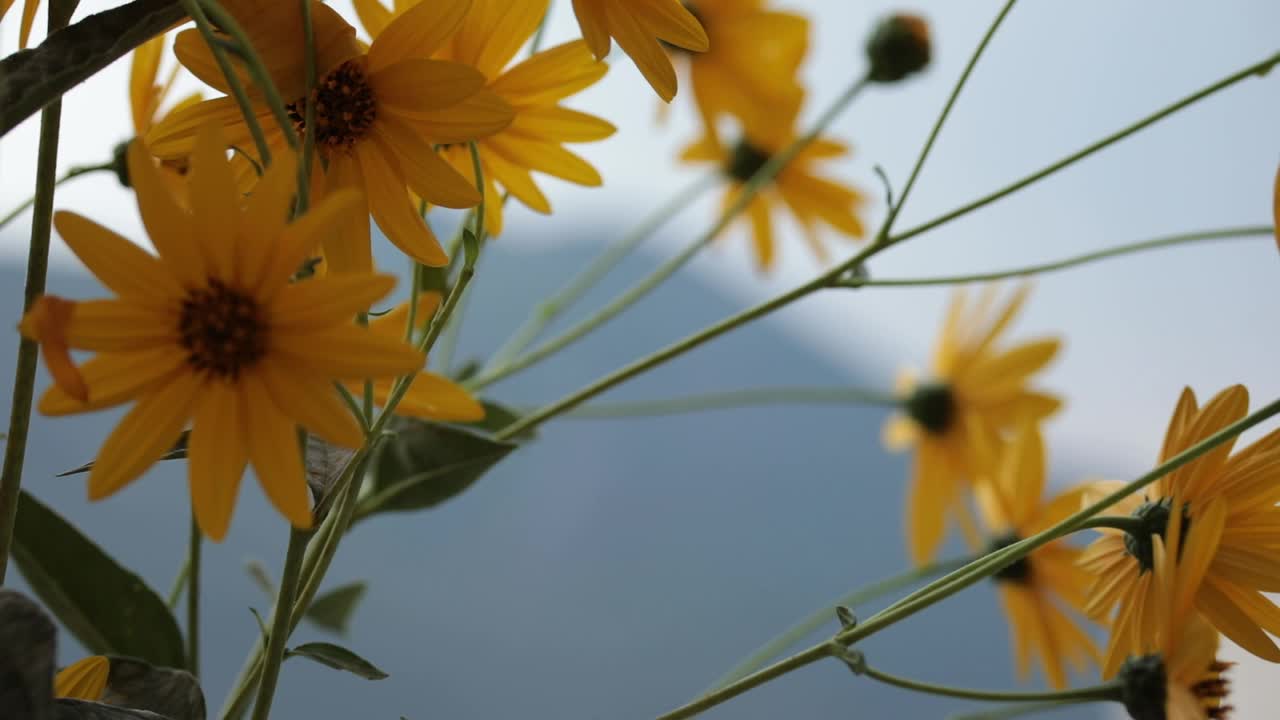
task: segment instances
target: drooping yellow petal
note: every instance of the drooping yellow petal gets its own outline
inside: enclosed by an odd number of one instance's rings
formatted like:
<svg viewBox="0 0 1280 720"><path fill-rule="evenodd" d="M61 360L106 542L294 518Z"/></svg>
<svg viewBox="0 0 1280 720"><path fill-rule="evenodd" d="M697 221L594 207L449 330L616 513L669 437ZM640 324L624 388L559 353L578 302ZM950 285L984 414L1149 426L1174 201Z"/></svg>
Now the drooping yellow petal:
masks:
<svg viewBox="0 0 1280 720"><path fill-rule="evenodd" d="M274 507L297 529L306 529L312 525L312 516L296 423L276 406L262 377L253 372L243 378L241 392L247 418L247 434L249 457L261 487Z"/></svg>
<svg viewBox="0 0 1280 720"><path fill-rule="evenodd" d="M95 655L84 658L60 670L54 679L54 697L95 702L100 700L106 688L110 672L110 663L107 657Z"/></svg>
<svg viewBox="0 0 1280 720"><path fill-rule="evenodd" d="M431 267L439 267L448 264L448 257L431 230L412 206L405 191L406 181L396 159L382 152L375 142L361 142L354 147L368 194L370 211L377 225L398 248L412 259Z"/></svg>
<svg viewBox="0 0 1280 720"><path fill-rule="evenodd" d="M610 33L614 37L658 95L666 102L673 100L676 94L678 83L674 69L665 49L654 35L639 22L629 7L621 3L611 2L604 6L603 10Z"/></svg>
<svg viewBox="0 0 1280 720"><path fill-rule="evenodd" d="M755 250L757 265L761 270L767 270L772 267L774 259L774 243L769 204L765 196L757 195L749 204L747 213L751 225L753 245Z"/></svg>
<svg viewBox="0 0 1280 720"><path fill-rule="evenodd" d="M394 118L385 118L377 127L378 151L398 161L408 187L420 197L432 204L452 208L468 208L476 206L482 199L474 183L456 171L451 165L440 158L427 142L422 139L410 125Z"/></svg>
<svg viewBox="0 0 1280 720"><path fill-rule="evenodd" d="M25 338L39 343L41 357L57 388L64 394L78 402L88 402L89 390L82 374L71 357L68 336L68 331L75 308L75 303L52 295L42 295L36 299L19 324L19 331Z"/></svg>
<svg viewBox="0 0 1280 720"><path fill-rule="evenodd" d="M234 384L219 380L214 380L205 384L195 408L193 425L188 444L189 484L193 511L201 531L213 541L220 542L225 536L230 524L240 485L249 458L248 441L245 435L247 422L240 392Z"/></svg>
<svg viewBox="0 0 1280 720"><path fill-rule="evenodd" d="M195 373L180 373L139 401L125 416L108 437L100 451L90 472L88 482L89 500L100 500L114 493L143 473L171 448L191 416L195 401L203 383Z"/></svg>

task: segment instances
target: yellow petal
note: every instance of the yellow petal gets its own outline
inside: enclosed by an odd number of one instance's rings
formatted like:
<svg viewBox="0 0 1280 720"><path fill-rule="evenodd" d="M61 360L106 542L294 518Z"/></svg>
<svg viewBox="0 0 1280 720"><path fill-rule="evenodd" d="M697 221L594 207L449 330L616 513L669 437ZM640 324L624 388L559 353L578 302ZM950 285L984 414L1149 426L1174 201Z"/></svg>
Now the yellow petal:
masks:
<svg viewBox="0 0 1280 720"><path fill-rule="evenodd" d="M411 126L394 118L386 118L377 125L378 150L385 157L391 157L397 161L409 188L420 197L435 205L452 208L468 208L476 206L482 198L474 183L459 173L448 163L441 159L427 142L421 138Z"/></svg>
<svg viewBox="0 0 1280 720"><path fill-rule="evenodd" d="M369 323L369 331L394 339L402 338L404 334L405 327L409 319L409 303L403 303L385 314L371 319ZM416 322L420 328L426 325L435 314L441 303L441 295L437 292L424 292L419 294Z"/></svg>
<svg viewBox="0 0 1280 720"><path fill-rule="evenodd" d="M201 531L213 541L220 542L226 535L234 509L240 484L248 461L248 442L245 436L246 420L239 387L225 381L214 380L206 384L197 403L188 445L189 484L193 511Z"/></svg>
<svg viewBox="0 0 1280 720"><path fill-rule="evenodd" d="M83 376L71 357L67 334L75 306L73 302L51 295L42 295L37 298L19 324L19 331L26 338L39 343L41 357L57 388L80 403L88 402L89 392Z"/></svg>
<svg viewBox="0 0 1280 720"><path fill-rule="evenodd" d="M108 658L101 656L89 656L69 665L58 672L54 680L54 697L95 702L101 700L109 678L110 664Z"/></svg>
<svg viewBox="0 0 1280 720"><path fill-rule="evenodd" d="M913 563L918 566L926 564L934 558L945 534L947 510L955 503L958 488L953 476L953 471L941 446L933 441L923 441L918 445L908 500L908 522L907 526L910 556Z"/></svg>
<svg viewBox="0 0 1280 720"><path fill-rule="evenodd" d="M353 0L354 9L359 20L372 39L378 37L390 22L392 18L392 12L378 0Z"/></svg>
<svg viewBox="0 0 1280 720"><path fill-rule="evenodd" d="M503 98L487 90L482 90L462 101L439 111L415 113L401 116L424 137L437 144L459 144L490 136L508 127L513 120L514 110Z"/></svg>
<svg viewBox="0 0 1280 720"><path fill-rule="evenodd" d="M479 91L485 84L485 77L474 68L455 62L421 58L409 58L398 62L369 76L369 81L377 98L379 115L394 114L413 115L418 113L440 111L456 104Z"/></svg>
<svg viewBox="0 0 1280 720"><path fill-rule="evenodd" d="M490 89L521 109L548 105L592 86L608 73L608 65L596 59L583 41L573 41L540 52L523 62L512 67L495 80L491 78Z"/></svg>
<svg viewBox="0 0 1280 720"><path fill-rule="evenodd" d="M348 326L337 326L320 330L295 333L281 331L273 335L274 351L303 366L313 368L331 378L345 380L357 380L405 375L418 372L426 362L423 354L399 339L373 333L352 324ZM323 348L323 352L316 352L316 348Z"/></svg>
<svg viewBox="0 0 1280 720"><path fill-rule="evenodd" d="M320 375L282 363L268 361L260 367L259 372L275 406L291 419L328 442L342 447L359 448L364 440L364 434L351 412L339 398L332 382Z"/></svg>
<svg viewBox="0 0 1280 720"><path fill-rule="evenodd" d="M189 178L195 240L205 259L208 275L229 284L237 280L235 273L235 259L238 251L240 218L239 192L225 155L227 146L220 128L212 123L198 129Z"/></svg>
<svg viewBox="0 0 1280 720"><path fill-rule="evenodd" d="M39 401L38 408L41 413L50 416L58 416L107 408L126 402L170 381L176 373L186 367L186 354L174 345L162 345L148 350L99 353L78 369L88 389L88 399L85 403L76 398L63 387L56 385L48 389Z"/></svg>
<svg viewBox="0 0 1280 720"><path fill-rule="evenodd" d="M313 257L322 241L343 228L349 227L353 218L360 217L364 210L364 199L359 193L352 191L343 191L329 194L307 213L287 226L280 238L278 248L272 259L270 268L264 275L257 294L264 302L272 299L284 287L307 259Z"/></svg>
<svg viewBox="0 0 1280 720"><path fill-rule="evenodd" d="M205 277L204 260L192 239L190 216L178 205L159 173L145 145L136 139L128 148L128 161L130 180L134 188L141 217L150 239L168 270L186 288L202 285Z"/></svg>
<svg viewBox="0 0 1280 720"><path fill-rule="evenodd" d="M249 456L259 483L272 504L296 529L307 529L313 523L296 424L275 405L262 378L254 372L245 375L242 390L242 396L247 417L247 432Z"/></svg>
<svg viewBox="0 0 1280 720"><path fill-rule="evenodd" d="M156 105L158 100L156 82L165 45L165 35L161 34L136 47L131 60L129 89L131 113L135 135L142 135L150 125L156 110Z"/></svg>
<svg viewBox="0 0 1280 720"><path fill-rule="evenodd" d="M452 58L475 68L490 79L495 78L537 30L550 6L550 0L525 0L515 3L505 0L476 0L454 38L452 45Z"/></svg>
<svg viewBox="0 0 1280 720"><path fill-rule="evenodd" d="M182 290L162 263L132 242L88 219L70 211L60 211L54 214L54 223L60 235L76 255L106 287L124 299L152 306L166 306L182 295Z"/></svg>
<svg viewBox="0 0 1280 720"><path fill-rule="evenodd" d="M520 109L509 127L508 132L528 137L539 138L559 142L587 142L601 140L612 136L616 131L616 127L611 123L593 115L558 106L545 106Z"/></svg>
<svg viewBox="0 0 1280 720"><path fill-rule="evenodd" d="M546 173L574 183L590 187L599 186L603 182L599 173L588 163L564 148L557 142L542 140L502 133L486 140L486 144L498 150L503 156L528 169ZM756 196L756 202L763 202L763 196Z"/></svg>
<svg viewBox="0 0 1280 720"><path fill-rule="evenodd" d="M323 250L326 270L331 273L368 273L374 270L371 241L371 224L363 175L356 158L348 153L338 153L331 158L326 178L326 184L331 192L344 192L354 194L358 199L358 205L337 217L335 225L324 228L321 246Z"/></svg>
<svg viewBox="0 0 1280 720"><path fill-rule="evenodd" d="M573 0L572 4L585 41L596 58L602 60L607 57L611 49L611 38L608 30L606 16L600 3L593 0Z"/></svg>
<svg viewBox="0 0 1280 720"><path fill-rule="evenodd" d="M678 84L675 72L667 52L655 36L638 21L629 6L619 3L609 3L603 9L610 33L634 63L651 86L664 101L669 102L675 97Z"/></svg>
<svg viewBox="0 0 1280 720"><path fill-rule="evenodd" d="M1264 603L1269 604L1267 600L1255 592L1240 589L1232 584L1208 577L1201 586L1196 597L1196 608L1224 635L1247 651L1269 662L1280 662L1280 650L1273 641L1259 626L1255 613L1250 612Z"/></svg>
<svg viewBox="0 0 1280 720"><path fill-rule="evenodd" d="M114 493L143 473L173 446L191 415L195 400L203 384L196 374L188 372L178 375L140 400L124 417L108 437L98 454L88 480L89 500L100 500Z"/></svg>
<svg viewBox="0 0 1280 720"><path fill-rule="evenodd" d="M80 349L99 351L136 351L177 344L177 313L168 313L121 300L95 300L75 303L70 320L66 328L66 338L69 346Z"/></svg>
<svg viewBox="0 0 1280 720"><path fill-rule="evenodd" d="M353 322L357 313L367 311L373 303L387 295L395 286L397 277L387 274L340 274L321 278L315 278L289 285L278 294L271 308L270 324L274 331L300 331Z"/></svg>
<svg viewBox="0 0 1280 720"><path fill-rule="evenodd" d="M395 158L385 155L374 142L364 141L355 146L361 173L364 179L371 213L378 226L395 245L411 258L429 267L439 267L448 264L448 258L435 236L411 204L406 192L406 182Z"/></svg>
<svg viewBox="0 0 1280 720"><path fill-rule="evenodd" d="M429 2L422 2L396 17L374 40L370 47L368 57L368 68L371 74L407 58L424 58L432 56L458 28L471 6L470 0L433 0Z"/></svg>
<svg viewBox="0 0 1280 720"><path fill-rule="evenodd" d="M758 194L750 203L748 207L748 216L752 231L752 240L758 268L763 271L769 270L773 266L775 242L774 243L769 204L765 197Z"/></svg>
<svg viewBox="0 0 1280 720"><path fill-rule="evenodd" d="M291 215L297 186L297 165L295 153L285 152L276 156L273 162L253 188L246 202L240 225L241 238L237 245L236 269L238 278L246 287L258 287L263 280L278 246L279 238Z"/></svg>
<svg viewBox="0 0 1280 720"><path fill-rule="evenodd" d="M485 414L484 407L460 386L441 376L430 372L420 372L415 378L396 408L397 415L433 420L468 422L483 420ZM384 405L389 397L393 381L388 378L374 382L374 393L377 404ZM348 387L355 392L363 387L352 382Z"/></svg>

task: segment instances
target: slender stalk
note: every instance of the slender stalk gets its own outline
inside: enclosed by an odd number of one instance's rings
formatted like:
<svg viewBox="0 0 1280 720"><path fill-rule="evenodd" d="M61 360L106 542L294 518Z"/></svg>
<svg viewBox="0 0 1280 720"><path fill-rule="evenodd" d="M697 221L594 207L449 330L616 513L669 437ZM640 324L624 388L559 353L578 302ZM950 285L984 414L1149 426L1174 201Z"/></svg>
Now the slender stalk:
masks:
<svg viewBox="0 0 1280 720"><path fill-rule="evenodd" d="M1126 127L1101 139L1070 155L1001 189L894 236L889 240L889 244L895 244L928 231L1010 195L1110 146L1201 100L1252 76L1264 74L1280 62L1280 53L1276 53L1161 109Z"/></svg>
<svg viewBox="0 0 1280 720"><path fill-rule="evenodd" d="M851 84L821 115L812 128L773 156L748 180L741 187L730 204L711 228L676 255L600 310L556 338L523 356L506 364L503 368L485 374L470 383L468 387L481 388L506 376L540 362L586 336L652 292L706 247L746 209L757 195L801 152L819 138L834 121L861 93L870 83L865 77Z"/></svg>
<svg viewBox="0 0 1280 720"><path fill-rule="evenodd" d="M539 304L510 339L502 346L489 363L491 370L502 370L542 334L546 327L594 287L624 259L665 224L693 203L720 181L719 172L713 172L700 177L695 183L675 194L599 255L552 296Z"/></svg>
<svg viewBox="0 0 1280 720"><path fill-rule="evenodd" d="M302 564L311 532L291 528L285 561L258 685L258 691L252 716L253 720L268 720L287 641L291 629L290 622L301 575Z"/></svg>
<svg viewBox="0 0 1280 720"><path fill-rule="evenodd" d="M587 419L620 419L658 416L763 405L808 404L824 404L845 405L856 404L886 407L895 407L901 404L900 399L889 393L846 387L824 388L796 387L792 388L761 388L702 394L673 399L592 405L582 407L565 415L566 418Z"/></svg>
<svg viewBox="0 0 1280 720"><path fill-rule="evenodd" d="M970 700L982 700L1000 702L1054 702L1079 703L1105 701L1120 701L1121 684L1117 681L1091 686L1060 691L1028 692L1010 692L979 690L938 685L904 678L881 671L869 666L860 668L861 675L892 686L921 693Z"/></svg>
<svg viewBox="0 0 1280 720"><path fill-rule="evenodd" d="M251 100L242 82L227 56L227 51L220 43L199 0L180 0L184 8L195 23L199 32L209 47L217 63L227 82L230 91L240 109L259 155L259 160L264 167L271 163L271 152L263 130L259 122Z"/></svg>
<svg viewBox="0 0 1280 720"><path fill-rule="evenodd" d="M28 437L38 355L38 343L24 337L19 341L6 443L0 473L0 587L4 584L16 518ZM60 97L42 109L37 162L35 196L25 283L23 310L24 314L44 291L48 266L53 204L57 177L56 170L62 105ZM67 25L76 3L51 2L48 15L48 33L52 34Z"/></svg>
<svg viewBox="0 0 1280 720"><path fill-rule="evenodd" d="M444 372L448 373L452 367L464 320L466 316L467 301L470 296L469 291L461 294L457 306L440 340L437 355L438 361ZM476 239L477 249L487 241L487 232L484 219L484 189L482 179L477 188L483 200L477 211L471 215L473 223L473 235ZM469 146L474 175L478 178L483 178L483 171L477 143L472 141Z"/></svg>
<svg viewBox="0 0 1280 720"><path fill-rule="evenodd" d="M661 716L656 720L681 720L692 717L727 701L753 688L820 660L833 655L843 649L832 642L824 642L769 666L740 681L718 689L694 701ZM753 680L749 685L745 680Z"/></svg>
<svg viewBox="0 0 1280 720"><path fill-rule="evenodd" d="M731 669L715 682L713 689L720 688L752 673L796 643L835 618L835 608L842 606L853 608L936 576L956 570L972 561L971 556L941 561L917 568L854 590L827 606L812 613L766 643Z"/></svg>
<svg viewBox="0 0 1280 720"><path fill-rule="evenodd" d="M176 610L179 599L188 582L191 567L189 554L184 560L170 587L166 602L168 606L171 610Z"/></svg>
<svg viewBox="0 0 1280 720"><path fill-rule="evenodd" d="M1013 269L981 273L930 278L896 279L851 278L838 282L841 287L861 288L866 287L911 287L985 282L1016 277L1022 277L1059 271L1098 261L1140 252L1202 242L1260 236L1272 236L1273 228L1269 226L1251 226L1176 234L1145 241L1113 247L1060 260Z"/></svg>
<svg viewBox="0 0 1280 720"><path fill-rule="evenodd" d="M882 237L887 237L913 188L932 149L962 90L996 32L1017 0L1008 0L989 27L967 63L937 118L896 203L891 203L888 214L880 231Z"/></svg>
<svg viewBox="0 0 1280 720"><path fill-rule="evenodd" d="M300 0L301 12L303 23L304 51L304 78L305 86L303 147L298 169L297 213L301 214L307 211L310 201L310 186L311 170L314 156L315 132L311 131L315 126L315 104L316 100L314 90L317 80L312 4L311 0Z"/></svg>
<svg viewBox="0 0 1280 720"><path fill-rule="evenodd" d="M190 525L189 554L188 564L189 574L187 593L187 665L186 670L194 676L199 677L200 604L201 584L201 553L203 536L193 514Z"/></svg>
<svg viewBox="0 0 1280 720"><path fill-rule="evenodd" d="M1231 438L1280 413L1280 400L1276 400L1176 455L1152 470L1052 527L976 560L911 594L865 621L838 633L833 639L817 644L764 669L742 678L660 718L666 720L691 717L794 670L828 656L839 656L847 648L997 572L1042 546L1078 530L1091 518L1161 477L1194 460Z"/></svg>
<svg viewBox="0 0 1280 720"><path fill-rule="evenodd" d="M1129 535L1140 536L1145 532L1149 532L1146 523L1137 517L1123 516L1100 515L1091 518L1080 525L1079 530L1094 529L1113 529L1122 531Z"/></svg>
<svg viewBox="0 0 1280 720"><path fill-rule="evenodd" d="M100 165L76 167L70 169L54 182L54 186L57 187L70 180L83 175L98 171L110 171L114 169L114 163L105 163ZM35 204L36 199L34 195L0 219L0 229L6 226Z"/></svg>
<svg viewBox="0 0 1280 720"><path fill-rule="evenodd" d="M956 714L948 716L947 720L1007 720L1064 708L1078 703L1066 703L1057 701L1053 702L1030 703L992 708L972 713Z"/></svg>

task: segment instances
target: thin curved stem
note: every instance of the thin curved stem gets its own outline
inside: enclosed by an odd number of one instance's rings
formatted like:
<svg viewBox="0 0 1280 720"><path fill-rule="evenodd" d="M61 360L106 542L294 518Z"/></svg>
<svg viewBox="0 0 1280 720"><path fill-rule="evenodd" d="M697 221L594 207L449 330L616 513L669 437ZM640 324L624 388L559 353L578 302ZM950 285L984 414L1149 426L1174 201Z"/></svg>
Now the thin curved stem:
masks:
<svg viewBox="0 0 1280 720"><path fill-rule="evenodd" d="M1201 242L1272 235L1274 229L1270 226L1252 226L1175 234L1145 241L1113 247L1068 258L1014 269L981 273L927 278L896 279L852 278L842 280L837 284L842 287L860 288L867 287L911 287L973 283L1050 273L1129 254Z"/></svg>
<svg viewBox="0 0 1280 720"><path fill-rule="evenodd" d="M18 508L29 429L39 349L35 341L22 337L19 341L6 442L0 472L0 587L4 584ZM29 310L45 289L51 236L53 203L57 181L56 167L60 133L62 102L60 97L44 108L41 113L34 205L35 209L32 221L24 291L23 313ZM52 3L48 13L48 30L51 35L68 24L76 3Z"/></svg>
<svg viewBox="0 0 1280 720"><path fill-rule="evenodd" d="M934 145L960 94L996 32L1017 0L1008 0L989 27L968 61L937 118L896 203L891 203L888 214L880 231L883 237L887 237L918 179L924 165Z"/></svg>
<svg viewBox="0 0 1280 720"><path fill-rule="evenodd" d="M946 720L1009 720L1059 709L1082 703L1073 703L1057 701L1049 702L1031 703L1008 706L1008 705L975 712L949 715Z"/></svg>
<svg viewBox="0 0 1280 720"><path fill-rule="evenodd" d="M713 689L723 687L754 672L787 649L834 619L836 608L842 606L853 608L923 581L960 568L972 561L973 557L964 557L937 562L896 575L859 588L843 596L827 606L810 614L767 642L749 656L736 665L715 682Z"/></svg>
<svg viewBox="0 0 1280 720"><path fill-rule="evenodd" d="M188 555L183 561L176 576L172 582L166 599L166 603L171 610L176 610L178 602L184 589L188 581L190 570L190 558Z"/></svg>
<svg viewBox="0 0 1280 720"><path fill-rule="evenodd" d="M490 362L489 374L503 372L513 360L541 335L547 326L579 300L655 232L720 182L719 172L713 172L700 177L696 182L678 192L648 215L629 231L610 246L552 296L539 304L516 332L495 354Z"/></svg>
<svg viewBox="0 0 1280 720"><path fill-rule="evenodd" d="M315 110L316 97L314 91L317 79L313 14L311 0L300 0L304 42L304 78L306 94L304 104L304 128L311 129L316 127ZM305 213L310 206L310 185L311 171L314 158L315 132L304 132L302 153L298 167L298 187L296 209L298 215Z"/></svg>
<svg viewBox="0 0 1280 720"><path fill-rule="evenodd" d="M1113 529L1122 531L1133 536L1140 536L1149 531L1147 524L1139 518L1128 516L1098 515L1084 522L1079 526L1078 530L1097 529Z"/></svg>
<svg viewBox="0 0 1280 720"><path fill-rule="evenodd" d="M93 172L114 170L114 162L97 165L71 168L54 182L54 186L58 187L70 180ZM0 229L6 226L35 204L36 199L34 195L0 219Z"/></svg>
<svg viewBox="0 0 1280 720"><path fill-rule="evenodd" d="M737 682L716 690L694 701L661 716L656 720L682 720L693 717L705 711L723 703L753 688L837 653L843 648L829 641L810 648L767 667Z"/></svg>
<svg viewBox="0 0 1280 720"><path fill-rule="evenodd" d="M732 201L712 227L680 252L594 314L540 347L507 364L501 369L481 376L467 386L473 388L481 388L513 373L533 365L549 357L586 336L624 311L656 289L706 247L746 209L757 195L802 151L814 142L861 93L870 83L865 77L851 84L821 115L812 128L774 155L743 184Z"/></svg>
<svg viewBox="0 0 1280 720"><path fill-rule="evenodd" d="M300 580L303 561L311 532L291 528L283 570L263 661L263 668L259 678L257 695L252 716L253 720L268 720L284 655L285 645L291 631L290 620Z"/></svg>
<svg viewBox="0 0 1280 720"><path fill-rule="evenodd" d="M816 405L867 405L885 407L897 407L902 401L890 393L854 388L841 387L825 388L801 387L785 388L759 388L695 395L673 399L590 405L579 408L565 415L566 418L587 419L620 419L657 416L765 405L805 404Z"/></svg>
<svg viewBox="0 0 1280 720"><path fill-rule="evenodd" d="M1061 691L1027 692L1011 692L982 690L938 685L914 680L887 673L864 665L860 670L861 675L891 686L927 694L970 700L981 700L999 702L1054 702L1077 703L1108 701L1120 701L1121 684L1115 681L1098 685Z"/></svg>
<svg viewBox="0 0 1280 720"><path fill-rule="evenodd" d="M889 237L888 244L895 244L933 229L1012 194L1080 161L1201 100L1252 76L1265 74L1280 61L1280 53L1276 53L1157 111L1130 125L1097 141L1066 157L1001 189L894 236Z"/></svg>
<svg viewBox="0 0 1280 720"><path fill-rule="evenodd" d="M191 518L189 539L187 597L186 609L187 613L187 671L199 679L200 649L200 606L201 584L201 554L203 535L193 513Z"/></svg>

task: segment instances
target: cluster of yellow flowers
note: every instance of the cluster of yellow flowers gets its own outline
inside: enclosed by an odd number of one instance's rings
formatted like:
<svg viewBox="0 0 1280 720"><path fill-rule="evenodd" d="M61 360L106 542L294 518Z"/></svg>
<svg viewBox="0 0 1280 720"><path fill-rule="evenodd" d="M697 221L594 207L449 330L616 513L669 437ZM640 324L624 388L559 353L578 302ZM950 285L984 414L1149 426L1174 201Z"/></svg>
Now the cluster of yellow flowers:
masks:
<svg viewBox="0 0 1280 720"><path fill-rule="evenodd" d="M517 58L543 25L552 0L354 0L363 33L322 1L222 0L213 23L178 31L172 45L181 67L222 95L169 101L178 66L160 80L168 36L152 38L134 52L129 96L135 134L116 170L132 189L155 255L78 213L60 210L52 218L59 235L114 297L80 302L46 294L23 316L19 331L39 344L54 384L38 402L41 413L60 416L134 403L99 451L87 480L90 499L106 498L137 478L185 437L193 515L205 536L220 541L228 532L242 477L251 465L269 500L296 529L315 521L299 430L343 448L368 448L375 442L374 405L411 418L479 421L486 408L452 379L424 370L441 298L415 285L409 298L378 317L370 311L394 290L395 276L375 270L371 221L418 268L449 268L465 243L446 251L425 219L433 206L473 210L479 240L502 234L508 197L542 214L553 210L534 173L590 187L604 183L597 169L565 146L608 139L615 125L562 103L601 80L615 39L663 102L677 97L678 70L687 70L702 137L682 151L683 160L716 166L726 183L725 206L744 197L757 265L766 270L775 263L774 211L789 210L819 259L827 257L818 228L863 237L860 192L820 173L820 166L850 152L835 139L801 136L796 124L807 94L799 76L809 46L809 20L754 0L572 0L582 38ZM1227 717L1225 664L1217 658L1220 635L1270 662L1280 662L1280 608L1263 594L1280 590L1280 430L1235 451L1233 438L1201 454L1087 523L1102 535L1086 548L1055 538L995 573L1021 675L1037 663L1053 688L1096 665L1135 719L1206 720ZM902 377L899 410L883 429L886 446L915 450L906 519L909 554L918 567L932 564L953 522L979 559L1049 530L1122 485L1093 481L1046 499L1046 452L1041 427L1064 403L1031 383L1061 349L1056 337L1008 344L1005 337L1029 295L1024 285L1002 304L991 286L973 301L958 293L946 316L927 378ZM1235 385L1201 405L1189 388L1178 400L1158 462L1164 463L1246 417L1249 394ZM103 694L110 663L94 656L63 670L56 685L59 695L95 699ZM788 147L794 150L763 188L748 188ZM866 82L892 82L902 71L873 64ZM25 47L38 2L26 0L20 30ZM904 16L897 30L923 37L921 21ZM1106 647L1096 645L1090 621L1109 631ZM71 351L95 353L78 364Z"/></svg>
<svg viewBox="0 0 1280 720"><path fill-rule="evenodd" d="M1126 699L1136 717L1225 718L1225 664L1215 658L1220 633L1261 659L1280 663L1280 651L1269 634L1280 634L1280 609L1262 593L1280 590L1280 431L1275 431L1234 453L1231 439L1112 507L1123 516L1095 516L1090 525L1103 534L1085 549L1056 539L994 575L1011 629L1020 674L1037 661L1053 688L1067 687L1066 665L1080 672L1098 664L1104 678L1121 677L1126 688L1142 682L1141 674L1167 673L1167 706L1142 697ZM952 517L974 551L995 551L1053 527L1086 506L1122 487L1121 482L1092 481L1045 500L1045 451L1040 425L1063 405L1058 397L1030 387L1032 376L1052 361L1061 344L1052 338L1002 345L1003 336L1026 300L1027 285L999 308L992 286L974 303L958 292L945 319L927 383L903 377L904 411L885 424L885 444L894 449L915 448L907 521L909 548L916 564L934 560ZM1249 393L1239 385L1224 389L1201 408L1190 388L1179 398L1158 460L1162 463L1246 417ZM1101 652L1081 624L1086 617L1109 628L1109 642ZM1141 714L1142 705L1165 708L1165 715Z"/></svg>

